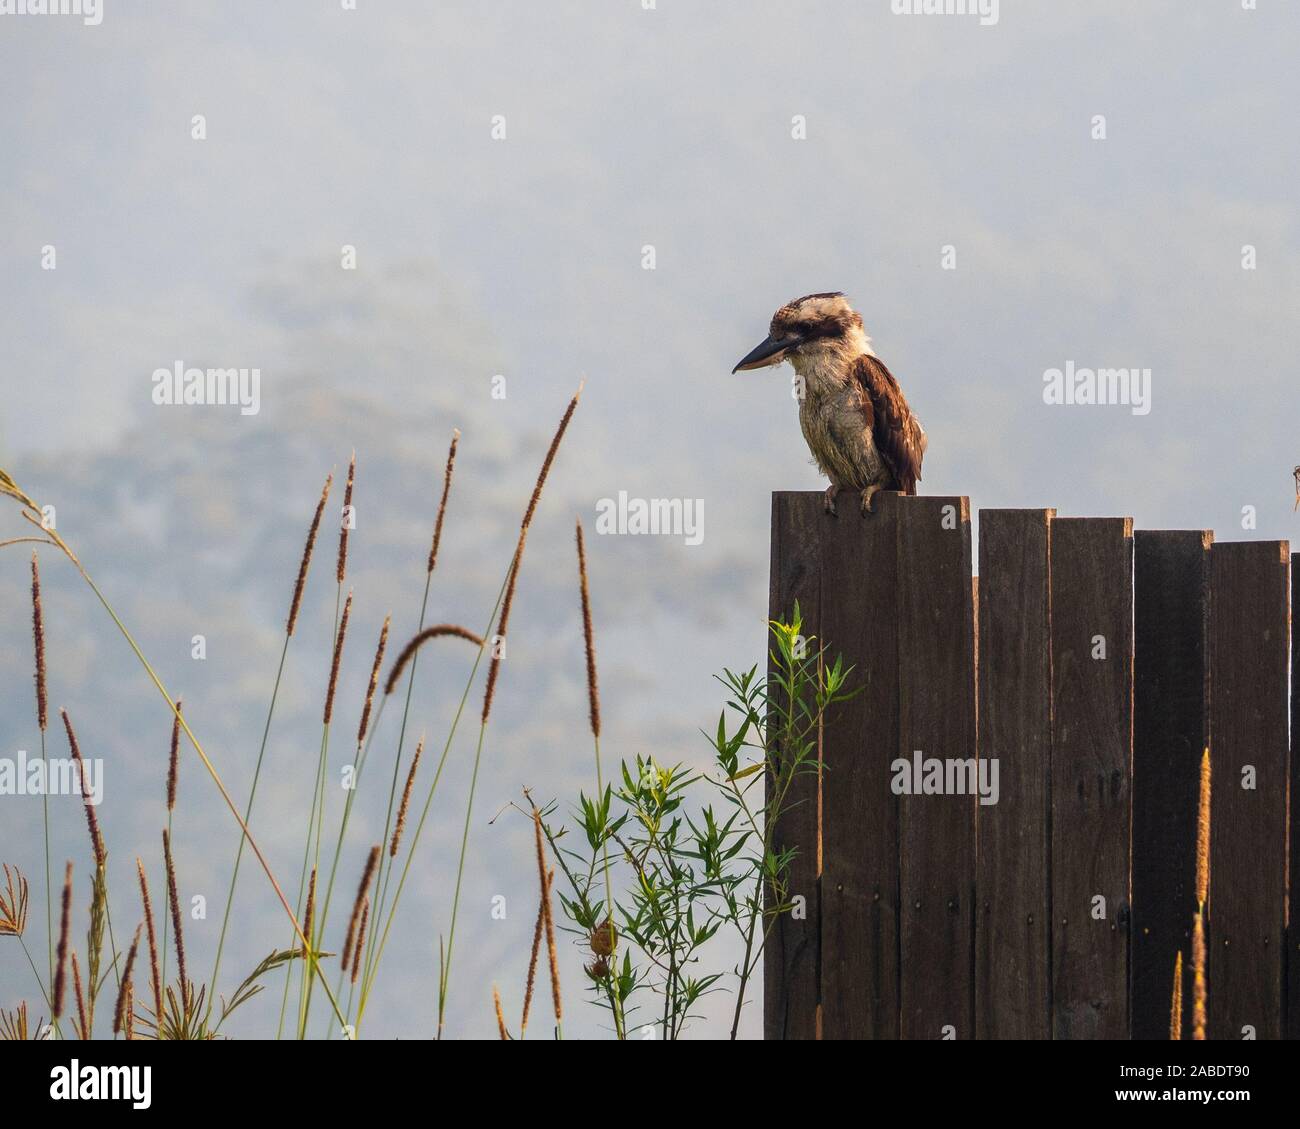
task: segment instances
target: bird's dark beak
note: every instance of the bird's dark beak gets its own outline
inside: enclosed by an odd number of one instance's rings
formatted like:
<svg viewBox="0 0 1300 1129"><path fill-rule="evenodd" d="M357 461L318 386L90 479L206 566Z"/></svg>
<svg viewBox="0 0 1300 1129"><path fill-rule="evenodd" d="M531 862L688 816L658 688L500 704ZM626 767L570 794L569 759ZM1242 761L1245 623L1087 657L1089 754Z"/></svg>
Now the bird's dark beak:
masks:
<svg viewBox="0 0 1300 1129"><path fill-rule="evenodd" d="M777 364L784 360L787 350L800 343L801 339L797 334L779 338L770 336L749 353L733 368L733 372L756 369Z"/></svg>

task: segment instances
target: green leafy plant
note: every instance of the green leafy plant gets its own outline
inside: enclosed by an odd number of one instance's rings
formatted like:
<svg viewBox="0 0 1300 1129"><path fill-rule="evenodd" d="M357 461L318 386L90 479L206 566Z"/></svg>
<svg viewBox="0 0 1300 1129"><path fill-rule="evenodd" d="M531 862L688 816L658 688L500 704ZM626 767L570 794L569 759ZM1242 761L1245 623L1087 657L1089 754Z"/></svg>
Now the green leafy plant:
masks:
<svg viewBox="0 0 1300 1129"><path fill-rule="evenodd" d="M712 735L712 764L700 772L682 764L665 766L649 755L622 762L620 787L608 786L592 797L580 792L574 814L582 845L569 847L568 830L544 821L545 833L569 888L559 896L572 931L582 937L593 958L586 968L596 1004L609 1009L621 1037L639 1012L666 1040L680 1037L704 996L727 989L735 994L730 1035L736 1038L748 990L778 916L793 907L790 873L798 848L776 846L775 832L783 815L802 800L793 788L796 779L819 772L818 739L835 706L858 692L847 688L851 669L803 636L803 615L797 603L789 620L770 622L769 673L762 678L756 666L740 674L726 668L718 678L728 696ZM710 964L710 943L723 929L736 933L744 955L728 972ZM621 893L616 897L605 880L601 866L608 853ZM551 803L542 814L552 818L557 806Z"/></svg>

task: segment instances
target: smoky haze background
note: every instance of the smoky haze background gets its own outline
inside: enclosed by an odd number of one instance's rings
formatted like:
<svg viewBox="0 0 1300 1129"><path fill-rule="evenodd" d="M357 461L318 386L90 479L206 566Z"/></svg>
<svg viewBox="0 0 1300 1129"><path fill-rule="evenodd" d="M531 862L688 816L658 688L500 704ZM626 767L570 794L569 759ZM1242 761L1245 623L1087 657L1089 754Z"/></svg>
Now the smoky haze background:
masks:
<svg viewBox="0 0 1300 1129"><path fill-rule="evenodd" d="M301 542L324 475L359 460L349 582L357 592L330 758L347 762L379 622L391 610L395 646L413 631L445 450L453 426L464 433L430 616L484 626L550 431L581 376L587 388L533 528L481 779L457 940L449 1034L492 1035L491 984L517 1016L536 893L527 821L503 807L525 786L567 804L593 783L571 533L575 514L587 522L609 765L639 752L702 764L722 697L710 674L763 657L770 491L822 486L798 432L787 368L730 376L782 301L813 290L847 290L930 434L923 491L968 494L977 508L1054 505L1062 515L1133 515L1140 527L1213 527L1219 539L1293 535L1291 468L1298 461L1295 361L1297 10L1235 1L1002 3L999 19L894 16L887 1L786 3L768 0L446 3L222 0L171 6L107 0L102 27L63 17L0 17L0 145L7 158L0 240L0 321L6 376L0 410L0 464L45 503L176 694L237 799L247 795ZM104 758L113 921L122 947L139 917L132 860L145 857L158 903L168 714L108 620L62 560L43 553L51 704L70 709L87 755ZM332 533L322 538L269 745L253 827L292 896L316 759L334 599ZM437 934L446 929L475 726L466 725L450 757L365 1026L367 1036L427 1036L434 1028ZM207 921L187 921L192 976L208 976L237 838L193 754L183 760L175 840L183 897L206 896ZM26 551L0 554L2 756L39 750L32 698ZM152 371L175 364L262 369L262 413L152 405ZM1072 360L1079 366L1151 368L1153 410L1043 405L1042 372ZM598 499L631 496L704 499L705 540L593 535ZM288 938L288 926L256 864L246 858L222 989ZM349 836L332 918L339 930L368 845L381 834L397 717L389 710ZM32 877L31 951L45 953L40 800L0 797L0 856ZM451 644L422 656L411 726L438 748L473 655ZM85 828L75 799L54 801L53 860L77 859L77 936L88 901ZM568 1034L602 1034L601 1015L585 1002L580 949L563 945ZM16 945L0 943L0 1007L40 997ZM235 1036L274 1031L281 985L231 1020ZM754 995L742 1031L761 1034L761 995ZM358 270L340 270L341 245L357 247ZM1242 271L1242 245L1258 247L1258 270ZM207 140L190 139L193 114L207 116ZM207 636L207 661L190 659L193 635ZM39 268L45 244L57 247L57 271ZM1091 139L1094 114L1106 115L1108 140ZM940 269L943 245L956 247L957 270ZM793 115L806 116L807 140L791 139ZM0 537L27 531L11 512Z"/></svg>

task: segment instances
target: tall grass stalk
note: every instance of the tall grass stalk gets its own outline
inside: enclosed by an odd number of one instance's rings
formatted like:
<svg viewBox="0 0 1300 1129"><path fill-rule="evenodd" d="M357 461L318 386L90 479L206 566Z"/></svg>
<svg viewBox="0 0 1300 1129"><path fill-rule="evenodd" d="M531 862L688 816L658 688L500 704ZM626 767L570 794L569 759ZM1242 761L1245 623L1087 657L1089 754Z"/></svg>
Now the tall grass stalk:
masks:
<svg viewBox="0 0 1300 1129"><path fill-rule="evenodd" d="M301 918L312 849L313 836L324 783L329 735L329 715L332 710L333 686L338 664L335 656L339 654L341 633L340 610L342 588L340 583L336 589L336 602L332 636L334 643L331 655L330 685L327 689L317 770L312 793L312 802L305 838L299 888L294 915L295 929L300 936L302 932L299 922ZM290 964L286 970L284 991L276 1039L282 1038L287 1008L287 1003L293 968ZM308 968L315 965L314 961L304 962L300 980L299 1017L301 1021L305 1003ZM311 938L304 938L304 943L310 951L315 951Z"/></svg>
<svg viewBox="0 0 1300 1129"><path fill-rule="evenodd" d="M332 891L354 800L359 788L362 771L368 755L370 740L382 717L383 699L374 715L374 730L369 725L380 671L386 647L391 621L391 614L384 619L377 645L358 730L357 749L351 786L348 790L340 823L320 918L317 936L323 939L331 903ZM341 992L343 981L341 968L335 990ZM307 1016L310 1010L310 989L307 1004ZM331 1027L326 1038L333 1032Z"/></svg>
<svg viewBox="0 0 1300 1129"><path fill-rule="evenodd" d="M372 960L369 977L363 982L356 1020L358 1032L378 971L379 965L431 804L486 646L491 626L500 608L504 617L505 599L511 595L511 581L515 578L523 541L539 500L540 494L562 439L578 403L582 388L581 383L562 418L545 457L523 522L517 547L490 614L472 667L454 716L418 822L411 838L402 872ZM468 835L468 829L486 721L484 717L477 746L458 869L451 928L453 936ZM444 952L440 936L439 971L439 1030L444 1022L447 987L449 982L452 938L450 934ZM490 710L491 692L495 684L499 656L494 653L485 700L485 714Z"/></svg>
<svg viewBox="0 0 1300 1129"><path fill-rule="evenodd" d="M437 1034L440 1040L444 1027L446 1000L449 987L459 902L473 806L484 741L493 703L515 593L528 533L553 462L577 406L582 390L581 383L560 421L541 466L529 503L522 520L502 603L485 689L480 726L466 806L451 918L444 959L440 963Z"/></svg>
<svg viewBox="0 0 1300 1129"><path fill-rule="evenodd" d="M449 497L452 484L460 434L459 429L454 428L444 468L443 487L435 520L430 549L426 565L426 575L416 632L417 638L424 630L432 578L437 564ZM407 728L418 659L418 643L417 650L410 654L410 670L407 680L402 717L393 767L383 841L387 842L391 827L394 801ZM387 899L387 894L392 871L391 858L381 858L377 900L371 922L371 935L367 949L365 979L373 966L379 929Z"/></svg>
<svg viewBox="0 0 1300 1129"><path fill-rule="evenodd" d="M46 732L48 721L48 701L46 679L44 624L41 595L38 554L34 548L31 561L31 583L35 689L38 725L40 736L42 766L48 776L48 763L46 753ZM52 982L54 971L54 953L52 881L49 844L50 840L49 827L48 786L42 790L42 803L47 922L48 976Z"/></svg>
<svg viewBox="0 0 1300 1129"><path fill-rule="evenodd" d="M589 583L583 530L580 519L575 522L575 537L578 565L589 705L589 726L593 739L597 786L595 796L601 803L605 794L600 747L601 718ZM602 856L606 893L605 913L611 943L609 956L613 956L617 936L614 918L614 903L608 853L608 837L602 839ZM625 1023L622 1004L618 995L611 991L609 995L617 1039L625 1039ZM535 817L540 823L540 814Z"/></svg>
<svg viewBox="0 0 1300 1129"><path fill-rule="evenodd" d="M176 800L178 772L179 737L180 733L179 724L173 719L169 753L169 762L166 793L167 801L167 831L169 838L173 832L173 813ZM167 977L167 963L168 957L167 934L164 929L162 959L162 978L165 984ZM179 698L175 704L176 711L180 712L182 704ZM164 912L168 913L168 907L164 906Z"/></svg>
<svg viewBox="0 0 1300 1129"><path fill-rule="evenodd" d="M309 528L302 555L286 622L285 634L244 816L245 824L250 821L267 745L290 642L294 634L316 541L324 511L332 485L332 474L328 474ZM211 989L205 1021L209 1018L218 994L218 976L246 838L241 835L231 876L212 975L209 982Z"/></svg>

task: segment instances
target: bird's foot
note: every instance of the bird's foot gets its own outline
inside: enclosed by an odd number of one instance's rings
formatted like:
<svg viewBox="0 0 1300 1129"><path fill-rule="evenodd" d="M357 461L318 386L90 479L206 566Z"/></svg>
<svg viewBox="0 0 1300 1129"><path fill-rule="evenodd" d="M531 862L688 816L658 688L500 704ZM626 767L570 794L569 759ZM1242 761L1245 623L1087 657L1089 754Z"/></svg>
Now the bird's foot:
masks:
<svg viewBox="0 0 1300 1129"><path fill-rule="evenodd" d="M832 516L836 516L835 498L840 488L833 484L825 490L824 501L824 508L826 513Z"/></svg>
<svg viewBox="0 0 1300 1129"><path fill-rule="evenodd" d="M873 513L873 496L883 488L879 485L873 485L864 489L861 493L861 512L864 517Z"/></svg>

